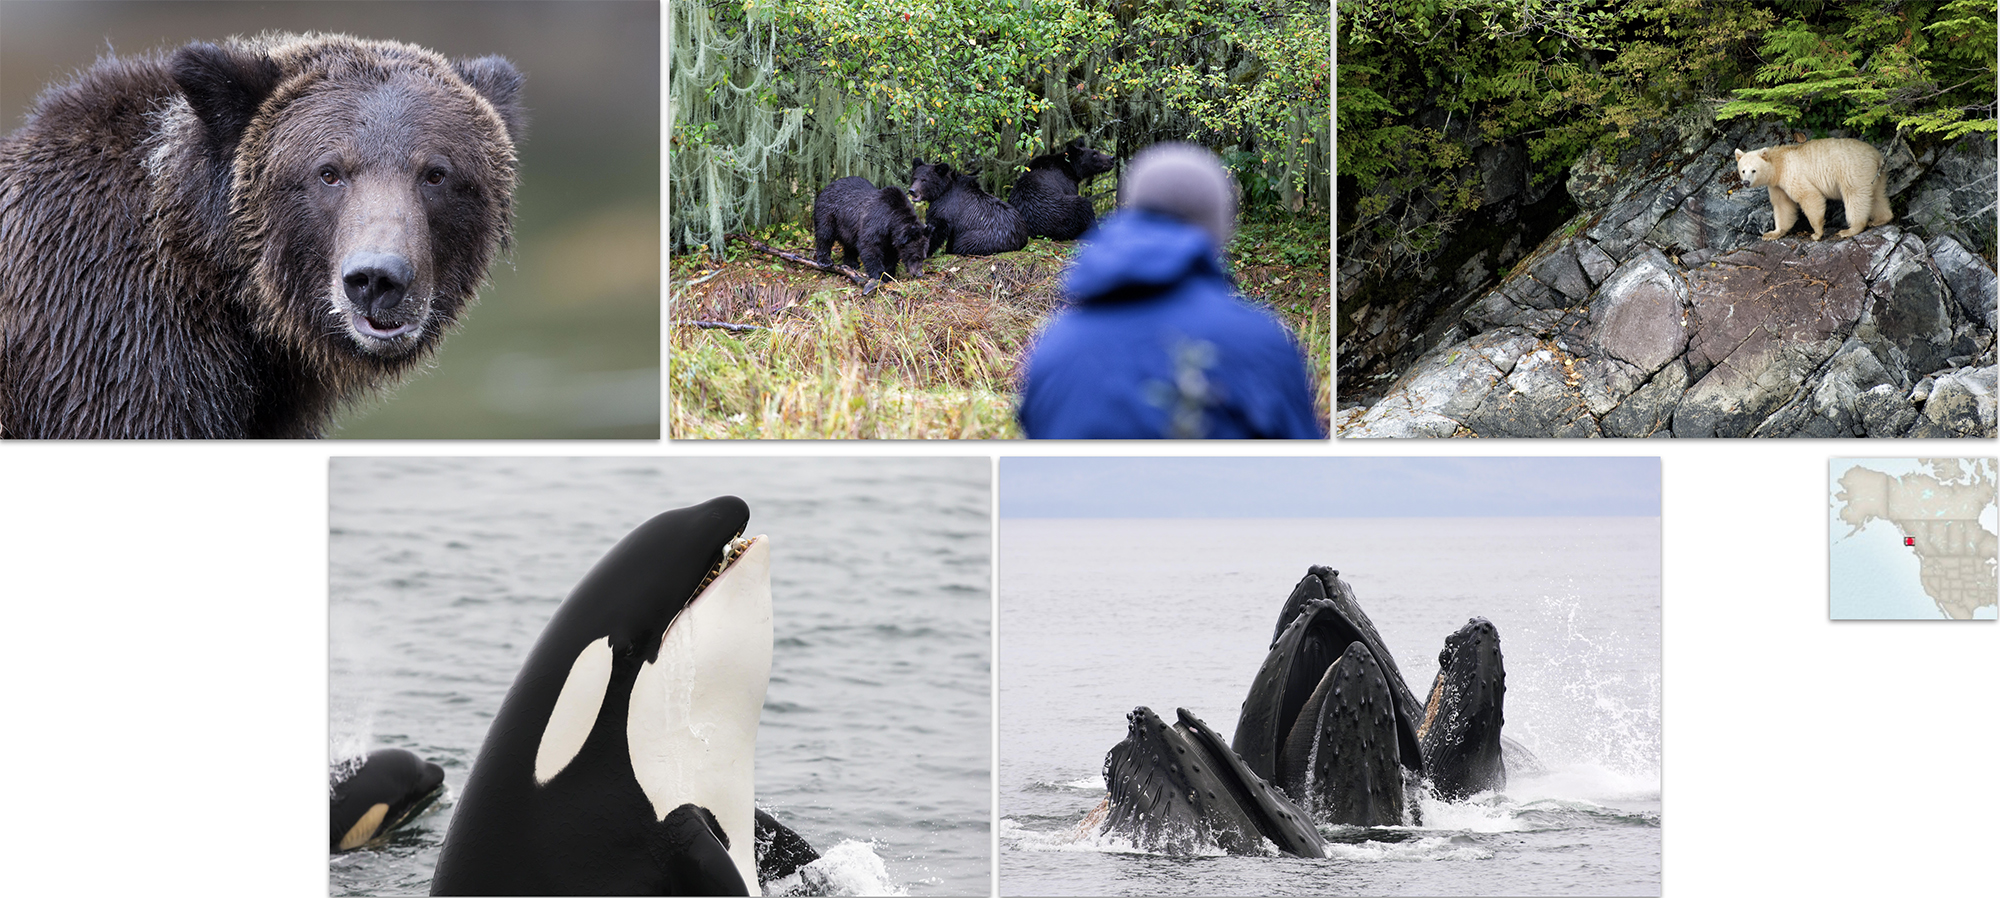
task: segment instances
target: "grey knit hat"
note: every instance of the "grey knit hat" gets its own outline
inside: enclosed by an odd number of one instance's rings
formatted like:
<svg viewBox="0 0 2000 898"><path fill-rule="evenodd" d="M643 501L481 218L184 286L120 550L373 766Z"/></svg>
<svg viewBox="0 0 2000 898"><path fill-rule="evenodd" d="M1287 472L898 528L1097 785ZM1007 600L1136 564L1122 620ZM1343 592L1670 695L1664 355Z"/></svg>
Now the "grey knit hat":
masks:
<svg viewBox="0 0 2000 898"><path fill-rule="evenodd" d="M1235 185L1214 153L1202 147L1183 143L1163 143L1144 149L1132 159L1121 187L1121 202L1128 207L1158 212L1201 227L1215 240L1219 251L1233 235L1235 211Z"/></svg>

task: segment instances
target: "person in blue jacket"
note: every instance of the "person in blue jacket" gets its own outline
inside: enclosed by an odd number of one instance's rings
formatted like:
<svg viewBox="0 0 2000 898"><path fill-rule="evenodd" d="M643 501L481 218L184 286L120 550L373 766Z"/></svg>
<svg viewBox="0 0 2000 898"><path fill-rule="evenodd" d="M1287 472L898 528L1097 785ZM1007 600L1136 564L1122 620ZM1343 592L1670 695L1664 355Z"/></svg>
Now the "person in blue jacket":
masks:
<svg viewBox="0 0 2000 898"><path fill-rule="evenodd" d="M1306 363L1289 333L1272 315L1239 299L1220 255L1234 228L1234 189L1216 156L1203 148L1163 143L1135 156L1120 191L1123 206L1087 234L1064 280L1069 306L1047 325L1030 351L1018 415L1025 434L1032 438L1323 438L1322 424L1313 404Z"/></svg>

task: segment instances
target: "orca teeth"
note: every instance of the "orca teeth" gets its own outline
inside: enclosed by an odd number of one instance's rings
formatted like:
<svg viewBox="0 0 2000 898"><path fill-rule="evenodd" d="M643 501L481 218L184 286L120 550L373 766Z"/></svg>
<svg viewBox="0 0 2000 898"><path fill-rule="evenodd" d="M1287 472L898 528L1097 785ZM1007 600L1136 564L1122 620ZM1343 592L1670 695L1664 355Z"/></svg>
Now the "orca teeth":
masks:
<svg viewBox="0 0 2000 898"><path fill-rule="evenodd" d="M724 545L720 559L697 586L693 595L698 596L718 577L731 566L737 557L751 545L753 538L746 538L739 533Z"/></svg>

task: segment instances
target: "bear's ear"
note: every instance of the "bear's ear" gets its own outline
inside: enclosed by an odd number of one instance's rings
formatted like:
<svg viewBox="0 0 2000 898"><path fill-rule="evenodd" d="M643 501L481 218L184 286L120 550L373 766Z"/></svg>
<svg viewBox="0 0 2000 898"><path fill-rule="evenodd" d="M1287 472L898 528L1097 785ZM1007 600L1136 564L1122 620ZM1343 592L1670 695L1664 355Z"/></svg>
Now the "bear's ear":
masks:
<svg viewBox="0 0 2000 898"><path fill-rule="evenodd" d="M511 139L520 140L525 122L525 112L520 103L520 91L525 78L507 59L496 55L454 62L454 69L471 87L490 102L501 117Z"/></svg>
<svg viewBox="0 0 2000 898"><path fill-rule="evenodd" d="M1739 148L1735 150L1735 158L1740 159L1746 154Z"/></svg>
<svg viewBox="0 0 2000 898"><path fill-rule="evenodd" d="M282 76L276 62L267 56L238 48L204 43L192 43L176 51L171 63L172 76L206 129L212 147L225 151L233 148L255 116L261 104L276 88Z"/></svg>

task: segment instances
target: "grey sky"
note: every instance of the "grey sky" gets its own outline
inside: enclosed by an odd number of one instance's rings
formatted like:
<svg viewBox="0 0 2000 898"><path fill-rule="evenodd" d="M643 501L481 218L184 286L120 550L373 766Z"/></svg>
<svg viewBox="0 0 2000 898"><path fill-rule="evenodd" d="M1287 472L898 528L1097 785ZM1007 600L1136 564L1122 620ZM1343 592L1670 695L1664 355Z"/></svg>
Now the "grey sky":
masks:
<svg viewBox="0 0 2000 898"><path fill-rule="evenodd" d="M1002 457L1000 464L1000 516L1005 517L1404 517L1659 516L1662 466L1658 457L1608 458L1604 457L1388 458L1341 457L1109 458Z"/></svg>

